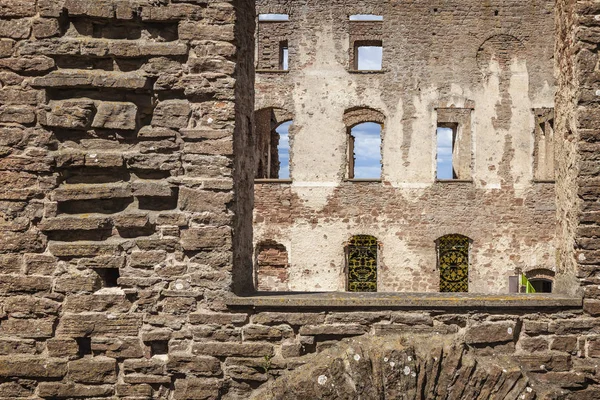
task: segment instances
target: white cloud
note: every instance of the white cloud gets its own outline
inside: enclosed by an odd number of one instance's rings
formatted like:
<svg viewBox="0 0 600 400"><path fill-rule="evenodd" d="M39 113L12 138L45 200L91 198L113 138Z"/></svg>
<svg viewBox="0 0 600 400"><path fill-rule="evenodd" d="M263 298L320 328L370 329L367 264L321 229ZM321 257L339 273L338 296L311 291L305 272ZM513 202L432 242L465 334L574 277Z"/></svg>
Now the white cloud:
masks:
<svg viewBox="0 0 600 400"><path fill-rule="evenodd" d="M453 151L453 130L449 128L438 128L437 133L437 179L453 179L453 156L452 158Z"/></svg>
<svg viewBox="0 0 600 400"><path fill-rule="evenodd" d="M356 179L363 179L372 178L376 179L381 177L381 126L375 123L366 123L355 126L352 130L352 134L355 138L354 147L355 163L354 174Z"/></svg>
<svg viewBox="0 0 600 400"><path fill-rule="evenodd" d="M289 127L292 125L293 121L288 121L288 122L281 124L276 130L279 134L278 152L280 164L279 179L289 179L290 175L289 168L290 153L289 134Z"/></svg>
<svg viewBox="0 0 600 400"><path fill-rule="evenodd" d="M259 14L259 21L289 21L289 15L287 14Z"/></svg>
<svg viewBox="0 0 600 400"><path fill-rule="evenodd" d="M359 46L357 50L358 52L358 70L373 71L382 70L382 64L383 50L381 46Z"/></svg>
<svg viewBox="0 0 600 400"><path fill-rule="evenodd" d="M383 21L383 16L368 14L358 14L350 16L350 20L353 21Z"/></svg>

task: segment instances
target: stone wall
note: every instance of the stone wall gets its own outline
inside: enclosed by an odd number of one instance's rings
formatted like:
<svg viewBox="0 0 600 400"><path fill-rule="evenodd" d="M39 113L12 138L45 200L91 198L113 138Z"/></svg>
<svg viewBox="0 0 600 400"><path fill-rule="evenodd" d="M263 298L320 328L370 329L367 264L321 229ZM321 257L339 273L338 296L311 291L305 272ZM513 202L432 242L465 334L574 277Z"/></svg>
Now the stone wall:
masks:
<svg viewBox="0 0 600 400"><path fill-rule="evenodd" d="M0 150L0 212L0 399L222 399L275 398L282 393L289 399L335 398L341 393L352 399L366 395L364 383L382 374L363 367L370 354L394 357L386 361L376 358L372 365L384 371L389 382L405 384L412 391L414 378L426 376L413 367L437 368L437 385L417 383L443 399L449 388L456 397L590 400L599 398L600 321L598 316L594 222L584 218L583 207L596 204L591 188L577 196L581 187L593 188L593 180L577 165L595 131L574 126L597 115L591 98L577 107L580 94L572 77L589 77L596 54L594 28L576 28L577 20L592 26L599 11L591 2L558 1L557 18L560 36L557 58L561 73L557 118L564 114L560 137L572 127L561 148L560 167L569 172L558 181L562 267L566 276L575 270L586 289L585 311L576 299L533 296L515 300L493 295L491 304L478 298L446 297L406 299L406 295L347 299L317 295L312 303L285 296L267 299L272 305L262 307L251 298L233 297L252 288L252 145L254 5L250 2L107 0L92 2L52 0L0 0ZM282 222L292 218L285 199L272 202ZM419 349L440 350L437 364L423 359ZM347 361L357 362L360 374L344 375L355 370ZM259 392L268 380L282 381ZM355 336L365 336L358 342L340 343ZM344 391L330 388L339 381ZM294 198L289 186L283 195Z"/></svg>
<svg viewBox="0 0 600 400"><path fill-rule="evenodd" d="M345 245L354 235L372 235L381 243L378 277L378 291L439 292L436 240L447 234L461 234L472 239L469 276L470 291L481 293L509 293L509 278L518 271L557 270L555 237L556 225L555 186L552 179L536 179L537 110L554 108L554 2L482 1L419 2L399 5L391 1L362 1L353 5L345 1L322 2L257 0L258 13L288 13L288 23L258 23L259 31L263 25L280 24L287 26L290 63L289 72L258 70L256 80L256 110L281 109L292 115L290 168L292 183L259 182L256 186L254 243L272 239L284 245L289 253L289 289L296 291L343 291L347 289ZM351 181L347 172L349 137L344 115L358 108L373 109L384 118L358 120L382 123L382 181L368 183ZM436 127L458 123L460 158L456 163L459 182L436 181ZM356 42L373 45L380 40L383 45L383 71L355 71L354 52ZM384 21L349 21L352 14L373 14L382 16ZM575 279L558 281L557 290L575 291ZM261 40L271 40L259 34L257 48L261 53Z"/></svg>
<svg viewBox="0 0 600 400"><path fill-rule="evenodd" d="M4 0L0 2L0 183L0 399L63 398L214 398L224 380L220 360L197 348L192 354L192 312L221 308L223 294L252 287L251 265L252 153L243 151L252 147L254 5L251 1L41 0ZM205 341L212 335L212 323L225 324L210 317L196 325Z"/></svg>

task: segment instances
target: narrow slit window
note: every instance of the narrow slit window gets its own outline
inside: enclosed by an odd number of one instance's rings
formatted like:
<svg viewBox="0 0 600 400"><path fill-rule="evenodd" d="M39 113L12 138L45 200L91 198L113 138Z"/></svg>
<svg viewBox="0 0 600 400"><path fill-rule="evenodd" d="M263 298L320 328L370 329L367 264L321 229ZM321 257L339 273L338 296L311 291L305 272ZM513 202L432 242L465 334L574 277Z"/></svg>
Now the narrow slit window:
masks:
<svg viewBox="0 0 600 400"><path fill-rule="evenodd" d="M383 49L381 41L359 42L361 41L355 43L355 64L354 68L359 71L381 71L383 63Z"/></svg>
<svg viewBox="0 0 600 400"><path fill-rule="evenodd" d="M280 60L279 65L279 69L283 71L287 71L289 67L289 55L288 42L286 41L281 41L279 47L279 58Z"/></svg>
<svg viewBox="0 0 600 400"><path fill-rule="evenodd" d="M279 14L273 13L271 14L259 14L259 21L289 21L289 15L287 14Z"/></svg>
<svg viewBox="0 0 600 400"><path fill-rule="evenodd" d="M534 167L534 178L538 181L554 181L555 177L555 157L554 153L555 149L554 140L554 109L539 109L534 112L536 112L536 120L537 124L535 132Z"/></svg>
<svg viewBox="0 0 600 400"><path fill-rule="evenodd" d="M278 138L277 143L278 166L277 177L279 179L290 179L290 150L289 131L290 127L293 123L293 121L289 121L280 125L276 130Z"/></svg>
<svg viewBox="0 0 600 400"><path fill-rule="evenodd" d="M379 15L367 14L354 14L356 15L352 15L349 17L350 21L383 21L384 17Z"/></svg>
<svg viewBox="0 0 600 400"><path fill-rule="evenodd" d="M379 123L368 122L359 124L350 129L348 141L348 156L349 160L348 167L348 175L349 179L381 179L382 171L382 157L381 148L382 142L381 135L382 127Z"/></svg>
<svg viewBox="0 0 600 400"><path fill-rule="evenodd" d="M444 124L437 127L437 155L436 159L437 167L437 180L449 180L458 179L458 177L455 166L457 129L458 128L457 124Z"/></svg>

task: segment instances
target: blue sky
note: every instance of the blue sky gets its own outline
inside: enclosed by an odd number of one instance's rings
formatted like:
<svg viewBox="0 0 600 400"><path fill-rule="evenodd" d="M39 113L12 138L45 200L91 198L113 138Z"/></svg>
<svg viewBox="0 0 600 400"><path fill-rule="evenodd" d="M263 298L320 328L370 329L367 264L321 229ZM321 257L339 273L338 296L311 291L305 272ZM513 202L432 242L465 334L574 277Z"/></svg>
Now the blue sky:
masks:
<svg viewBox="0 0 600 400"><path fill-rule="evenodd" d="M289 15L287 14L259 14L259 21L288 21L289 19Z"/></svg>
<svg viewBox="0 0 600 400"><path fill-rule="evenodd" d="M290 179L290 171L289 167L290 155L289 132L289 127L292 125L293 121L289 121L280 125L276 130L279 134L279 138L278 151L280 164L279 179Z"/></svg>
<svg viewBox="0 0 600 400"><path fill-rule="evenodd" d="M374 123L364 123L354 127L351 132L355 139L354 148L355 158L354 179L381 179L381 125Z"/></svg>
<svg viewBox="0 0 600 400"><path fill-rule="evenodd" d="M452 162L452 154L453 130L449 128L438 128L437 133L437 179L453 179Z"/></svg>
<svg viewBox="0 0 600 400"><path fill-rule="evenodd" d="M379 179L381 175L382 156L381 155L381 125L374 123L366 123L355 126L352 130L352 133L355 138L355 179ZM452 166L452 139L453 131L449 128L438 128L437 133L437 179L453 179ZM289 166L290 156L289 128L293 122L289 121L280 125L276 130L279 134L280 138L278 148L280 163L280 168L279 179L290 179L290 170Z"/></svg>

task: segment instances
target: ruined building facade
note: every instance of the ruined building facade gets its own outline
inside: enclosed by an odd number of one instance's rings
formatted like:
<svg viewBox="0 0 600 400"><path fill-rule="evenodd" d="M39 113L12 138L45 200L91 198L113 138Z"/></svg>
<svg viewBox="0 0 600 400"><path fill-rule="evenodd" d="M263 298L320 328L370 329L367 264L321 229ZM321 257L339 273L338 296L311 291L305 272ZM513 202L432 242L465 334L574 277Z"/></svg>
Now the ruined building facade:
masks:
<svg viewBox="0 0 600 400"><path fill-rule="evenodd" d="M259 20L257 37L256 120L259 139L270 136L277 125L290 120L290 180L277 180L259 167L277 155L276 139L268 149L259 140L254 238L257 255L257 283L264 290L351 291L350 242L355 235L370 235L378 240L376 290L383 292L436 292L440 290L440 238L458 234L467 238L468 281L461 291L480 293L509 293L509 279L518 269L533 279L557 274L555 237L556 221L554 170L554 1L484 3L459 1L440 4L364 1L354 5L336 1L313 3L264 0L256 2L258 15L287 14L283 21ZM370 180L352 179L353 154L363 149L351 149L352 128L367 121L381 124L381 172ZM454 176L444 180L436 179L436 128L447 127L454 129ZM356 59L361 46L382 46L383 57L381 70L358 70ZM287 262L272 263L263 260L273 247L267 243L274 242L287 252ZM273 60L283 56L278 47L286 45L288 69ZM559 281L559 287L573 284Z"/></svg>
<svg viewBox="0 0 600 400"><path fill-rule="evenodd" d="M598 152L598 38L600 7L593 1L522 2L497 0L485 3L368 1L342 3L175 0L0 0L0 399L301 399L372 398L557 399L588 400L600 398L600 280ZM358 180L350 163L353 128L364 121L382 125L382 175L375 181ZM469 294L441 294L437 258L449 233L468 245ZM401 293L348 294L345 263L352 249L378 253L377 290ZM541 272L554 283L553 294L508 294L508 278L515 270ZM455 136L452 181L436 181L436 130L439 126ZM291 120L291 182L277 182L282 160L274 148L278 123ZM363 72L359 47L383 48L383 71ZM288 14L288 22L258 22L258 14ZM311 294L259 293L263 289L329 291ZM383 21L349 21L354 14L383 15Z"/></svg>

